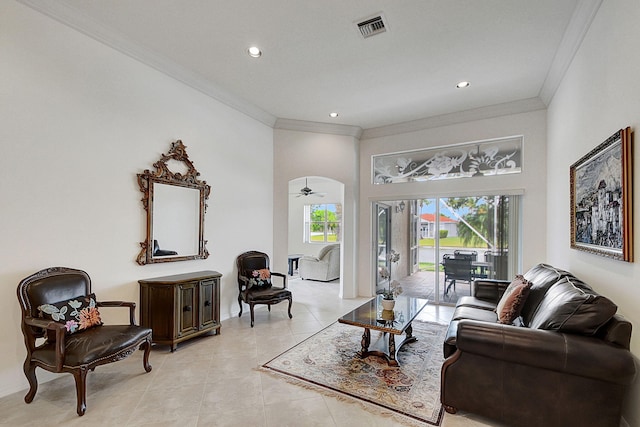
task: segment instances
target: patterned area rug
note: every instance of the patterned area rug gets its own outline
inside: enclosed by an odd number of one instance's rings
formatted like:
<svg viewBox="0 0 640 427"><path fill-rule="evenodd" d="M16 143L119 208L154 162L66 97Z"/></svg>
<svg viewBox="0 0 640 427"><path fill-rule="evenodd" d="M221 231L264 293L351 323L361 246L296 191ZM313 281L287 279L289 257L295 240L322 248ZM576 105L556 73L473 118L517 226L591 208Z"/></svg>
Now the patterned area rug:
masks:
<svg viewBox="0 0 640 427"><path fill-rule="evenodd" d="M329 390L334 394L360 400L377 406L381 415L399 414L404 421L411 420L432 425L440 425L443 413L440 401L440 371L443 360L442 347L447 326L439 324L413 321L413 335L419 340L404 345L398 355L399 367L389 367L385 359L372 355L362 360L355 354L361 347L362 328L336 323L331 325L263 365L265 369L284 375L289 381L316 389ZM371 330L371 343L373 348L375 340L385 338L381 332Z"/></svg>

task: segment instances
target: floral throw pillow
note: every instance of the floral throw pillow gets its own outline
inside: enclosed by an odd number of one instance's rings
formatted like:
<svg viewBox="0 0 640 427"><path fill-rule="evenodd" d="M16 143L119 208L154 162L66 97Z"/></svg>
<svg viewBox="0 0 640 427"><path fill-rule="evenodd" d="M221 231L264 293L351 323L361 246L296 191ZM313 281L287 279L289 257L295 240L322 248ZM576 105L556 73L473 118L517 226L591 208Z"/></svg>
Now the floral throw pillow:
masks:
<svg viewBox="0 0 640 427"><path fill-rule="evenodd" d="M52 320L65 325L68 334L80 332L95 326L99 326L103 325L96 303L95 293L89 295L75 298L51 304L44 304L38 307L40 313L40 317Z"/></svg>
<svg viewBox="0 0 640 427"><path fill-rule="evenodd" d="M260 269L258 270L253 270L250 277L249 282L250 286L269 286L271 283L271 274L269 269Z"/></svg>

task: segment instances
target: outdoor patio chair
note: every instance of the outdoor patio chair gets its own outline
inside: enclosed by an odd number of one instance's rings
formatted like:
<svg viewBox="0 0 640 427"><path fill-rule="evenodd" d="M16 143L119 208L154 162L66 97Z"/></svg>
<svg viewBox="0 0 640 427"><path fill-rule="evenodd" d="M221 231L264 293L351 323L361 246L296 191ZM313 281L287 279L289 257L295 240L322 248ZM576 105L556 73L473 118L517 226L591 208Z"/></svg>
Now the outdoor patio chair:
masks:
<svg viewBox="0 0 640 427"><path fill-rule="evenodd" d="M456 281L467 281L470 285L473 278L473 267L471 258L467 257L459 258L449 254L445 254L443 257L443 265L445 273L445 288L444 296L447 296L451 288L455 289ZM446 285L447 281L449 281L449 285Z"/></svg>
<svg viewBox="0 0 640 427"><path fill-rule="evenodd" d="M454 257L457 258L467 258L471 260L472 261L477 261L477 251L465 250L455 250L454 253Z"/></svg>

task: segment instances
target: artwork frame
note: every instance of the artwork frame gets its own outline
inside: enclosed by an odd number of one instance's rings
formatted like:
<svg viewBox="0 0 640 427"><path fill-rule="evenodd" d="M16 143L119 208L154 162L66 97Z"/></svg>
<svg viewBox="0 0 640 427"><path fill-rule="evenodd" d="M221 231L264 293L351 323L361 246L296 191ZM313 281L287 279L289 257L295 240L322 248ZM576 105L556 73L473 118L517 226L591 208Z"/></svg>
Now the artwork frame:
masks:
<svg viewBox="0 0 640 427"><path fill-rule="evenodd" d="M571 248L627 262L633 262L633 242L632 159L631 128L627 128L619 130L570 166L571 240Z"/></svg>

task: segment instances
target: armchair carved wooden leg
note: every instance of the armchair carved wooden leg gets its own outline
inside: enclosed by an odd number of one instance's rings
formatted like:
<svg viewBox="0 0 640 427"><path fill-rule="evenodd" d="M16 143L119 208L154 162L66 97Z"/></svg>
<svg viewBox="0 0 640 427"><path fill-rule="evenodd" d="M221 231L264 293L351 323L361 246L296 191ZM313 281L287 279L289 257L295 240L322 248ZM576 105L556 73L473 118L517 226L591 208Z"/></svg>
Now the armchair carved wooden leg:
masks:
<svg viewBox="0 0 640 427"><path fill-rule="evenodd" d="M38 387L37 378L35 372L36 366L30 363L28 359L24 362L24 372L30 386L29 390L24 399L26 403L31 403L35 397Z"/></svg>
<svg viewBox="0 0 640 427"><path fill-rule="evenodd" d="M88 369L86 366L81 366L80 369L74 370L73 374L75 381L76 386L77 402L77 414L80 416L84 415L86 408L86 380Z"/></svg>
<svg viewBox="0 0 640 427"><path fill-rule="evenodd" d="M150 337L141 344L140 349L144 349L143 360L143 366L145 370L147 373L151 371L152 367L149 363L149 357L152 346L151 345L151 337Z"/></svg>
<svg viewBox="0 0 640 427"><path fill-rule="evenodd" d="M292 299L290 296L288 299L289 302L288 307L288 315L291 320L292 318L291 310L292 304Z"/></svg>
<svg viewBox="0 0 640 427"><path fill-rule="evenodd" d="M241 296L238 296L238 302L240 309L239 314L239 316L240 318L243 312L242 300Z"/></svg>
<svg viewBox="0 0 640 427"><path fill-rule="evenodd" d="M254 325L254 304L252 303L250 303L250 311L251 323L251 327L255 326Z"/></svg>

